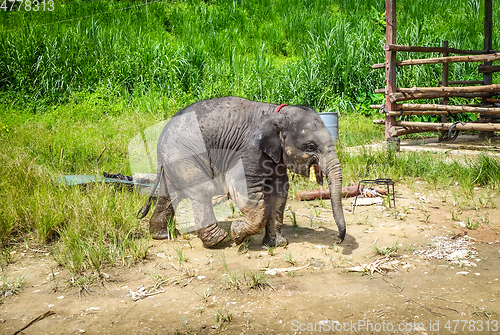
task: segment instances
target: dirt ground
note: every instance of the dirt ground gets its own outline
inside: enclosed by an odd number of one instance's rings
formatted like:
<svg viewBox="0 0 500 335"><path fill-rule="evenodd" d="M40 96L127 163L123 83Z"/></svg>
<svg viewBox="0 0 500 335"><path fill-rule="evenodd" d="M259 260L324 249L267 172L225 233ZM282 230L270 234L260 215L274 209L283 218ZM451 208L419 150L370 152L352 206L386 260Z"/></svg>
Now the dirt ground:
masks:
<svg viewBox="0 0 500 335"><path fill-rule="evenodd" d="M432 334L437 333L500 333L500 195L484 189L476 189L474 198L461 197L460 188L434 189L419 181L410 184L396 183L396 218L393 209L382 206L358 206L352 214L352 199L344 199L344 208L347 225L347 236L342 244L335 245L336 229L328 201L289 202L289 210L296 212L297 227L293 227L289 211L285 220L284 233L290 242L287 247L268 250L261 248L262 233L251 238L247 251L226 241L219 249L205 249L193 234L171 241L152 241L149 259L132 267L116 267L105 269L102 285L96 282L81 290L76 286L71 286L69 272L59 269L48 253L19 248L14 255L14 263L7 267L8 278L26 276L22 292L4 298L0 307L0 334L13 334L47 311L55 312L24 329L24 334L96 334L100 333L153 334L282 334L330 332L363 334L410 333ZM432 250L438 242L432 239L440 236L452 244L469 240L471 254L454 264L445 259L425 259L414 252ZM141 285L144 293L162 292L134 301L130 290L139 294ZM347 270L372 263L373 273ZM449 238L465 230L471 238ZM266 269L279 269L263 278L258 276ZM480 225L473 231L460 226L467 223ZM179 265L178 249L188 260ZM392 248L393 254L386 258L387 248ZM221 224L228 229L230 220ZM256 284L252 289L252 274Z"/></svg>

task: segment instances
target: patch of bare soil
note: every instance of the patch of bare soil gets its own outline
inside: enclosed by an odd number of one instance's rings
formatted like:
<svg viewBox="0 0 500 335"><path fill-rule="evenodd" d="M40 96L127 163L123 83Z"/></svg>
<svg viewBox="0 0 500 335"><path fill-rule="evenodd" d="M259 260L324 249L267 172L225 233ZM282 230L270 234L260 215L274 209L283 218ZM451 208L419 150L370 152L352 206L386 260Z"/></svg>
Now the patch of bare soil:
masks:
<svg viewBox="0 0 500 335"><path fill-rule="evenodd" d="M500 196L484 189L477 189L473 198L461 197L459 189L431 189L419 182L409 186L396 183L396 217L393 208L378 206L357 207L352 215L352 199L344 200L348 236L342 244L335 246L336 228L327 201L299 202L291 199L289 208L296 213L297 227L293 227L289 216L285 221L284 232L289 242L288 248L262 249L263 233L253 236L246 251L244 246L232 246L227 241L217 249L205 249L194 235L179 238L175 241L152 241L149 259L130 268L116 267L105 269L102 284L96 282L71 286L68 272L58 267L48 254L18 248L14 255L14 262L5 269L8 279L25 275L26 282L21 292L4 298L0 307L0 334L13 334L39 316L50 311L55 312L23 329L23 334L141 334L281 334L330 332L367 334L500 333ZM443 248L445 255L437 260L437 248ZM478 223L474 231L460 226ZM179 253L188 259L179 265ZM458 250L464 250L447 260L447 256ZM221 224L227 230L230 221Z"/></svg>

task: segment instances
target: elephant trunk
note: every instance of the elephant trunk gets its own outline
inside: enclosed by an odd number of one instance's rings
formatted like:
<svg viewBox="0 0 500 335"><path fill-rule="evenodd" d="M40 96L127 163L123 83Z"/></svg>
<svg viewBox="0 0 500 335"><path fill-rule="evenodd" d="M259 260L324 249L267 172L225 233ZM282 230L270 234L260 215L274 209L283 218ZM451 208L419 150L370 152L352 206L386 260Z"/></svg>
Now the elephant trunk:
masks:
<svg viewBox="0 0 500 335"><path fill-rule="evenodd" d="M338 228L338 237L341 243L344 240L346 232L346 228L342 205L342 174L340 162L334 150L332 149L320 158L319 166L324 173L327 179L330 192L330 196L334 219Z"/></svg>

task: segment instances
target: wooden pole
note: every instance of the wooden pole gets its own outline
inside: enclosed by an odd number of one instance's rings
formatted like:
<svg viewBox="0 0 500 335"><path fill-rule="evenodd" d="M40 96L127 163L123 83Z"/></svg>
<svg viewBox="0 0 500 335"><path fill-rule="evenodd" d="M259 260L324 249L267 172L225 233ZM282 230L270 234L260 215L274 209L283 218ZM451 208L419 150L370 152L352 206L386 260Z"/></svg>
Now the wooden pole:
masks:
<svg viewBox="0 0 500 335"><path fill-rule="evenodd" d="M493 29L492 8L492 0L485 0L484 19L484 49L492 49L492 33ZM483 82L487 85L492 84L492 76L494 71L483 72ZM494 69L491 61L485 61L483 67L488 68L493 70ZM488 133L482 132L479 137L488 137L493 135L493 133ZM492 119L484 115L480 115L480 119Z"/></svg>
<svg viewBox="0 0 500 335"><path fill-rule="evenodd" d="M484 78L485 76L485 74L491 74L495 72L500 72L500 67L499 65L480 65L478 68L478 72L484 74L483 77ZM491 64L491 62L487 62L489 63ZM483 80L484 83L484 79Z"/></svg>
<svg viewBox="0 0 500 335"><path fill-rule="evenodd" d="M432 129L436 131L444 130L448 130L455 124L451 123L439 123L419 122L397 121L396 126L413 128ZM459 123L454 126L454 130L477 131L500 131L500 124L488 123L467 123L463 124ZM374 120L373 123L376 124L383 124L383 120Z"/></svg>
<svg viewBox="0 0 500 335"><path fill-rule="evenodd" d="M396 66L405 66L414 65L433 64L448 63L467 62L482 62L500 60L500 53L496 53L492 54L472 56L457 56L443 57L420 59L412 59L401 61L396 62ZM385 68L387 64L383 63L371 65L373 69Z"/></svg>
<svg viewBox="0 0 500 335"><path fill-rule="evenodd" d="M404 111L391 112L389 116L411 115L443 115L456 114L470 112L475 112L473 111L469 111L463 110L459 111L445 110L408 110ZM481 114L490 115L495 115L500 116L500 112L498 109L495 111L489 111L481 112ZM447 105L442 105L445 106Z"/></svg>
<svg viewBox="0 0 500 335"><path fill-rule="evenodd" d="M449 73L449 64L447 63L443 63L442 80L442 87L447 87L448 85ZM448 139L446 131L441 131L443 132L439 132L438 139L439 142L445 141ZM441 121L442 123L446 123L448 122L448 118L447 114L445 115L441 115ZM448 97L443 97L441 101L441 105L448 105ZM449 45L448 41L444 41L443 44L443 48L447 49ZM448 52L444 52L442 57L447 57L449 56Z"/></svg>
<svg viewBox="0 0 500 335"><path fill-rule="evenodd" d="M453 126L453 130L474 131L500 131L500 124L488 123L466 123L464 126L460 123L456 124L450 123L432 123L416 122L398 121L397 124L389 129L389 133L393 136L400 136L413 133L426 132L438 132L448 130ZM384 120L374 120L373 123L376 124L384 124Z"/></svg>
<svg viewBox="0 0 500 335"><path fill-rule="evenodd" d="M386 51L386 62L387 66L385 66L386 70L386 109L389 113L397 110L395 101L390 101L389 96L397 91L396 79L396 73L397 69L396 64L396 51ZM396 0L386 0L386 44L397 44L397 31L396 8ZM396 124L396 118L386 115L385 120L385 136L386 140L390 138L389 129Z"/></svg>
<svg viewBox="0 0 500 335"><path fill-rule="evenodd" d="M401 45L389 44L385 44L382 48L386 51L414 52L433 53L449 53L467 55L478 55L485 54L493 52L497 52L499 51L494 51L490 49L486 50L464 50L452 48L438 47L431 47L413 46Z"/></svg>
<svg viewBox="0 0 500 335"><path fill-rule="evenodd" d="M397 93L389 93L389 100L392 102L420 99L428 99L457 96L466 97L488 96L490 92L500 92L500 84L493 84L491 85L461 87L424 87L404 88L400 88Z"/></svg>
<svg viewBox="0 0 500 335"><path fill-rule="evenodd" d="M492 0L485 0L485 8L484 31L484 37L485 35L484 44L484 50L492 50L492 28L493 30L492 23ZM483 81L486 85L490 85L492 82L492 73L483 73ZM485 61L484 66L492 65L492 61Z"/></svg>
<svg viewBox="0 0 500 335"><path fill-rule="evenodd" d="M448 81L448 86L459 85L484 85L484 82L481 80L460 80L458 81ZM442 81L438 81L438 86L442 86Z"/></svg>
<svg viewBox="0 0 500 335"><path fill-rule="evenodd" d="M445 111L468 112L476 113L487 112L491 112L500 113L500 108L496 108L484 107L476 105L475 106L469 105L448 105L444 106L439 104L398 104L397 109L398 113L403 110L403 111L414 110L440 110ZM380 109L383 105L370 105L370 109Z"/></svg>

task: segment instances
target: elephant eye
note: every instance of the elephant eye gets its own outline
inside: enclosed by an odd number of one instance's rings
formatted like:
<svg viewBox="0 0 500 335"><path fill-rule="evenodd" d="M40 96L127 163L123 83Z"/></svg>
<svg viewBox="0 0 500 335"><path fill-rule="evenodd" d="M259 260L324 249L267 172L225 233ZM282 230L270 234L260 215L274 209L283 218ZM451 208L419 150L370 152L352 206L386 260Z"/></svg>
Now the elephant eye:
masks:
<svg viewBox="0 0 500 335"><path fill-rule="evenodd" d="M309 142L305 144L305 147L306 151L316 151L318 147L317 146L315 143Z"/></svg>

